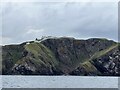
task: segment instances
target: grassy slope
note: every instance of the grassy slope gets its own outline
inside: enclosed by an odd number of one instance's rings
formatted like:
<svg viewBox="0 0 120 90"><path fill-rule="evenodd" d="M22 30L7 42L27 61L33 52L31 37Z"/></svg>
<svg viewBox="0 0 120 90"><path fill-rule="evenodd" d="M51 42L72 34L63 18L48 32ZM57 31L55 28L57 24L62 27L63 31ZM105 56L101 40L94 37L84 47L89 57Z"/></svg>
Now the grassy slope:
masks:
<svg viewBox="0 0 120 90"><path fill-rule="evenodd" d="M104 50L101 51L96 53L88 60L87 60L83 63L82 64L86 71L89 72L94 72L94 71L98 72L96 68L96 67L93 66L90 62L90 61L100 57L106 54L112 50L118 47L118 44L114 44L116 45L113 45Z"/></svg>
<svg viewBox="0 0 120 90"><path fill-rule="evenodd" d="M26 50L34 55L35 59L31 58L33 59L30 59L32 63L33 62L36 66L40 67L38 66L41 66L41 64L47 66L49 66L51 64L53 67L58 66L59 69L60 69L65 72L68 73L70 71L74 70L75 67L79 65L79 64L78 60L76 64L76 62L72 62L75 64L71 64L74 66L69 67L66 66L61 63L58 62L58 59L57 61L53 53L46 47L42 44L41 43L33 42L32 43L25 45L25 48ZM89 62L89 61L95 58L97 58L105 54L110 51L116 47L116 45L114 45L102 51L98 52L93 55L91 59L84 59L85 62L82 63L83 67L85 68L87 72L93 72L98 70ZM67 68L70 70L66 71L63 70L67 70ZM44 59L44 60L42 59L43 57ZM59 66L57 65L61 65Z"/></svg>
<svg viewBox="0 0 120 90"><path fill-rule="evenodd" d="M116 45L111 45L113 46L109 47L106 49L94 54L91 58L91 60L92 60L96 58L98 58L104 55L112 50L117 47L118 47L118 44L114 44Z"/></svg>
<svg viewBox="0 0 120 90"><path fill-rule="evenodd" d="M53 53L46 47L42 44L41 43L33 42L29 44L27 44L23 47L30 53L34 56L34 58L30 56L29 58L31 58L30 60L34 63L35 63L36 66L40 66L43 65L47 66L52 65L54 67L58 65L59 64L58 59L57 61ZM83 67L89 72L89 71L93 72L91 71L97 71L97 70L89 61L94 59L97 58L98 58L104 55L118 46L119 45L114 45L110 47L109 47L106 49L96 53L89 59L85 59L85 62L82 63ZM11 52L12 57L14 65L16 62L19 62L20 64L21 60L20 58L21 52L19 52L15 50L16 51L10 50L12 51L8 51ZM60 67L64 67L61 69L67 68L67 67L63 65ZM76 68L72 66L71 67L70 69ZM76 62L72 62L72 63L76 65ZM78 64L80 63L78 62L77 62ZM27 58L26 60L28 60Z"/></svg>
<svg viewBox="0 0 120 90"><path fill-rule="evenodd" d="M27 62L31 61L30 62L34 63L34 64L38 69L42 66L48 67L52 67L50 66L54 67L58 65L58 63L55 57L54 58L54 54L46 47L42 44L41 43L33 42L29 43L31 44L27 44L22 47L21 46L17 47L19 46L16 46L12 45L14 46L9 46L9 47L6 52L5 50L3 55L2 55L4 59L4 60L3 64L5 65L4 63L8 64L7 65L7 67L3 66L1 66L5 69L3 70L8 70L4 72L7 72L12 69L12 66L13 68L15 64L24 64L27 60ZM22 55L24 54L22 54L24 49L29 53L29 57L28 55L24 57ZM11 60L13 61L8 61Z"/></svg>
<svg viewBox="0 0 120 90"><path fill-rule="evenodd" d="M52 65L53 67L56 66L58 64L57 60L55 58L53 53L46 47L42 44L40 43L35 42L31 43L27 45L25 45L25 49L29 52L33 54L34 58L35 58L34 61L31 61L37 64L42 64L46 66L49 65L47 66Z"/></svg>
<svg viewBox="0 0 120 90"><path fill-rule="evenodd" d="M23 47L18 45L10 45L2 47L3 51L2 54L2 58L4 58L4 61L2 61L2 66L3 72L5 69L5 72L9 71L15 64L18 60L22 58L22 55ZM7 48L7 49L6 50L6 48Z"/></svg>

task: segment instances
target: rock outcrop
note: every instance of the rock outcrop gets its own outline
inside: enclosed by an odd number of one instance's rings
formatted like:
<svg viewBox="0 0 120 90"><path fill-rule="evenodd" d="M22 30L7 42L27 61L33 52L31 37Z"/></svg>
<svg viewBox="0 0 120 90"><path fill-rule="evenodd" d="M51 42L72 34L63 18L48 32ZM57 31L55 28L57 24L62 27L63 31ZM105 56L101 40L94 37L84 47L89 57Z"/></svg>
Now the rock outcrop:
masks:
<svg viewBox="0 0 120 90"><path fill-rule="evenodd" d="M95 75L102 76L119 76L120 74L119 72L120 68L118 67L120 63L120 57L119 59L120 53L119 48L119 44L111 40L94 38L86 40L80 40L72 38L64 37L60 37L62 38L48 38L39 42L34 41L28 42L23 43L19 45L7 45L2 47L3 52L2 53L2 60L3 58L2 64L3 62L2 70L2 74L7 75L11 74L12 75L72 75L91 76L97 76Z"/></svg>

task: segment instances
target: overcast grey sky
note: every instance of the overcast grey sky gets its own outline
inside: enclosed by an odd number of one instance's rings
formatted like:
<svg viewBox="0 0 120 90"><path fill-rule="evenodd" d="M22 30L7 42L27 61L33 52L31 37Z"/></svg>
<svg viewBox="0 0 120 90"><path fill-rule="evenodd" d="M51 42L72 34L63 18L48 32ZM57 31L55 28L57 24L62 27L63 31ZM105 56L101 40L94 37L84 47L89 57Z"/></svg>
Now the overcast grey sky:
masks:
<svg viewBox="0 0 120 90"><path fill-rule="evenodd" d="M118 39L118 15L117 4L113 2L101 2L97 3L93 2L88 2L68 3L62 2L64 3L36 3L30 2L32 3L6 3L2 4L2 12L0 12L1 15L2 13L2 34L3 44L20 43L30 40L35 40L35 38L41 38L41 36L68 36L82 39L84 38L99 37L111 39L116 40Z"/></svg>

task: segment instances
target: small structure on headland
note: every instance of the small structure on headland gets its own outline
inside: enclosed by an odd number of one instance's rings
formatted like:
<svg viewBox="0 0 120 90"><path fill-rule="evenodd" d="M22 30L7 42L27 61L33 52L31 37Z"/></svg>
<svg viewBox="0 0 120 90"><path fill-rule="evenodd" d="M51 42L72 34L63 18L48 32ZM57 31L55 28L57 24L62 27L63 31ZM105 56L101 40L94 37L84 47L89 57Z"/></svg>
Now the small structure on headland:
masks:
<svg viewBox="0 0 120 90"><path fill-rule="evenodd" d="M67 37L63 36L65 37L60 37L48 36L42 36L41 39L36 38L35 41L36 42L41 42L48 39L55 39L62 38L66 38L75 39L72 37Z"/></svg>
<svg viewBox="0 0 120 90"><path fill-rule="evenodd" d="M39 42L49 39L55 38L57 37L49 36L42 36L41 39L36 38L35 41L35 42Z"/></svg>

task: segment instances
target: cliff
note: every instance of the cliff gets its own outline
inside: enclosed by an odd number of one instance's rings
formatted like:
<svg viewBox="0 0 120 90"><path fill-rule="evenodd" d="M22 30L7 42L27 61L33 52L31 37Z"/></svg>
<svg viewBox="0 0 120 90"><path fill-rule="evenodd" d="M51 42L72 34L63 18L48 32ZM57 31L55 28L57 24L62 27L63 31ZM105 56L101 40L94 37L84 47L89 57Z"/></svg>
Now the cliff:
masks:
<svg viewBox="0 0 120 90"><path fill-rule="evenodd" d="M19 45L10 45L2 46L2 74L7 75L71 75L90 76L119 76L120 74L119 72L120 68L119 69L120 60L119 55L120 57L119 44L111 40L97 38L93 38L85 40L80 40L72 38L66 37L61 37L59 38L48 38L36 41L26 42L23 43Z"/></svg>

